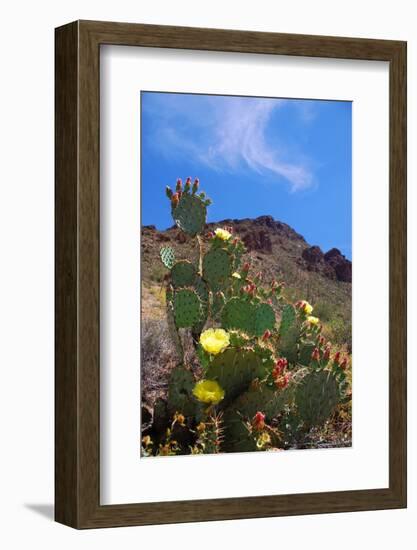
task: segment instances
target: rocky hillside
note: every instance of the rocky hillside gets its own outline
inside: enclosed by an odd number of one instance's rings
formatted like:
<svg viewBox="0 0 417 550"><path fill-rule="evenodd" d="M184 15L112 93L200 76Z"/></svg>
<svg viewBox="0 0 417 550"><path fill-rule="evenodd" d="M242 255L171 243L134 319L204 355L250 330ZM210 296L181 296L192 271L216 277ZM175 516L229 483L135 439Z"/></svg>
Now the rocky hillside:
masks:
<svg viewBox="0 0 417 550"><path fill-rule="evenodd" d="M207 233L217 227L231 226L236 234L242 238L248 250L246 259L253 265L254 271L262 270L265 283L274 279L285 282L287 297L292 300L307 299L315 306L315 313L323 321L328 336L336 343L351 346L351 288L352 264L335 247L325 253L317 246L312 246L299 234L286 224L275 220L270 216L262 216L255 219L228 219L207 225ZM174 247L177 258L190 258L198 256L195 243L175 227L160 232L153 226L144 226L142 230L142 310L143 318L156 318L163 315L163 295L160 290L162 280L166 272L159 259L159 248L167 243Z"/></svg>

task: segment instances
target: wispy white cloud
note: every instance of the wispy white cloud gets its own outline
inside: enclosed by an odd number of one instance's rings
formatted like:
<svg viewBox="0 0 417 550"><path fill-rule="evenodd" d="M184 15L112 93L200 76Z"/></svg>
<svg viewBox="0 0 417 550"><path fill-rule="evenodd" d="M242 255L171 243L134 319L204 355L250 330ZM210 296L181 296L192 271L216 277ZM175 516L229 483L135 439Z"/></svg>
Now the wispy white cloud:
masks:
<svg viewBox="0 0 417 550"><path fill-rule="evenodd" d="M167 155L179 155L192 156L217 171L235 173L248 169L258 174L273 177L279 181L284 180L288 182L292 191L309 188L313 182L313 176L305 157L291 155L279 145L279 135L272 140L268 132L268 127L274 114L286 105L286 100L209 96L198 96L167 94L147 96L144 106L152 122L152 138L160 149ZM279 120L273 126L279 134Z"/></svg>

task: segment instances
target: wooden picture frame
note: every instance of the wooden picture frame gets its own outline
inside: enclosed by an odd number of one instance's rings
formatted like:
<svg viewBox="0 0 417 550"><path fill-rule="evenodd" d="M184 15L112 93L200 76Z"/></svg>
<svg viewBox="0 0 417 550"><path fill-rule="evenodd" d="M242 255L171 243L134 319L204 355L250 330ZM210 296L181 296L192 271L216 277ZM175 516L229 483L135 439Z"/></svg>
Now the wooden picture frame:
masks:
<svg viewBox="0 0 417 550"><path fill-rule="evenodd" d="M55 521L77 528L91 528L249 518L399 508L406 507L406 42L393 41L148 25L85 21L77 21L56 29L56 332L55 410L56 480ZM99 490L100 485L99 450L100 441L99 268L99 64L100 46L105 44L297 56L389 61L390 110L389 147L389 428L389 488L316 493L120 505L100 505Z"/></svg>

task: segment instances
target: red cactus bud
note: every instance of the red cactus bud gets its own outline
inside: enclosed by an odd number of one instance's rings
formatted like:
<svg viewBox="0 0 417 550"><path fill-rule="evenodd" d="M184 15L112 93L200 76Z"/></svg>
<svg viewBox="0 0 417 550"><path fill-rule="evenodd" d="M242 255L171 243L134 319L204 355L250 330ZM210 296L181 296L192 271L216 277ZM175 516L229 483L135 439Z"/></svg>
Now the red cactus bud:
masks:
<svg viewBox="0 0 417 550"><path fill-rule="evenodd" d="M262 340L265 341L269 339L271 337L272 333L267 329L264 333L262 337Z"/></svg>
<svg viewBox="0 0 417 550"><path fill-rule="evenodd" d="M340 356L341 354L339 350L334 356L333 361L338 364L340 360Z"/></svg>
<svg viewBox="0 0 417 550"><path fill-rule="evenodd" d="M182 188L182 181L179 177L179 179L177 179L176 186L176 191L180 191Z"/></svg>
<svg viewBox="0 0 417 550"><path fill-rule="evenodd" d="M199 185L199 181L197 177L194 181L192 189L192 192L195 193L198 191Z"/></svg>
<svg viewBox="0 0 417 550"><path fill-rule="evenodd" d="M312 356L311 355L312 360L317 361L319 361L320 357L320 352L318 348L317 347L313 349Z"/></svg>
<svg viewBox="0 0 417 550"><path fill-rule="evenodd" d="M247 272L248 272L250 268L250 264L248 262L244 263L244 264L242 268L242 271Z"/></svg>
<svg viewBox="0 0 417 550"><path fill-rule="evenodd" d="M211 239L215 238L215 233L211 231L207 234L207 238Z"/></svg>
<svg viewBox="0 0 417 550"><path fill-rule="evenodd" d="M166 197L167 195L168 199L172 199L173 193L170 187L168 186L166 186Z"/></svg>
<svg viewBox="0 0 417 550"><path fill-rule="evenodd" d="M259 430L263 430L265 426L265 416L262 412L258 411L254 416L252 420L252 425L255 429Z"/></svg>
<svg viewBox="0 0 417 550"><path fill-rule="evenodd" d="M190 190L191 186L191 179L189 176L186 180L184 188L184 190L188 192Z"/></svg>
<svg viewBox="0 0 417 550"><path fill-rule="evenodd" d="M323 357L324 360L328 361L330 357L330 346L327 346L325 349Z"/></svg>
<svg viewBox="0 0 417 550"><path fill-rule="evenodd" d="M284 371L288 364L288 362L286 358L280 358L276 361L272 374L274 379L282 375Z"/></svg>
<svg viewBox="0 0 417 550"><path fill-rule="evenodd" d="M191 177L187 177L186 182L186 184L189 184L190 186L191 182Z"/></svg>
<svg viewBox="0 0 417 550"><path fill-rule="evenodd" d="M291 375L290 373L284 373L286 374L282 376L277 378L275 381L275 383L276 387L280 389L284 389L288 386Z"/></svg>
<svg viewBox="0 0 417 550"><path fill-rule="evenodd" d="M346 357L344 357L340 364L340 368L343 370L346 370L348 362L348 358Z"/></svg>
<svg viewBox="0 0 417 550"><path fill-rule="evenodd" d="M172 197L172 203L175 208L178 205L179 199L180 198L178 193L175 193Z"/></svg>
<svg viewBox="0 0 417 550"><path fill-rule="evenodd" d="M238 238L237 237L233 239L232 243L235 247L236 246L238 242Z"/></svg>

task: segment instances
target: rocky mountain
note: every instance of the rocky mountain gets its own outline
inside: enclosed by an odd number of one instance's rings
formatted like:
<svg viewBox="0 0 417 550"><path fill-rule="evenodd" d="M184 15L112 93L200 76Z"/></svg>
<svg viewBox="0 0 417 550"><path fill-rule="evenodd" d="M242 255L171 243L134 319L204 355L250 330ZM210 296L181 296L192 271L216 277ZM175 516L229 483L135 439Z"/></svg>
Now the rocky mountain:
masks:
<svg viewBox="0 0 417 550"><path fill-rule="evenodd" d="M325 324L329 336L341 343L346 342L349 348L351 324L351 294L352 264L336 247L328 251L322 251L319 246L308 244L304 238L288 225L274 219L270 216L262 216L255 219L229 219L207 224L207 234L217 227L228 227L244 241L247 249L246 258L257 272L261 270L266 284L273 279L285 282L287 297L292 300L305 299L315 305L315 312ZM159 248L165 244L170 244L175 250L177 258L192 258L197 256L197 248L194 240L188 238L174 226L164 231L160 231L153 226L143 226L141 243L142 249L142 265L143 299L151 292L155 293L155 288L163 279L166 272L159 259Z"/></svg>

